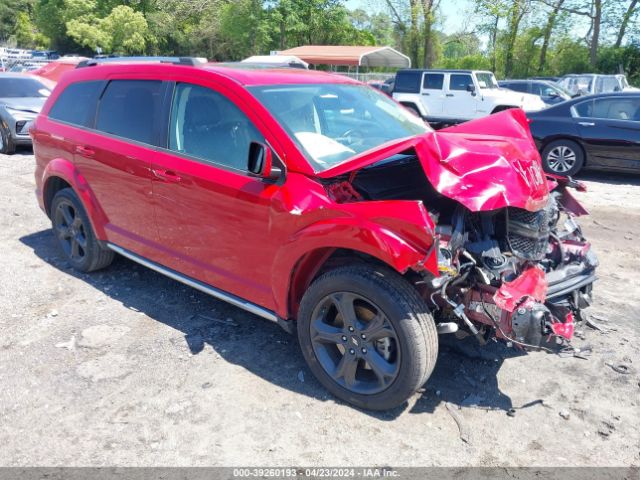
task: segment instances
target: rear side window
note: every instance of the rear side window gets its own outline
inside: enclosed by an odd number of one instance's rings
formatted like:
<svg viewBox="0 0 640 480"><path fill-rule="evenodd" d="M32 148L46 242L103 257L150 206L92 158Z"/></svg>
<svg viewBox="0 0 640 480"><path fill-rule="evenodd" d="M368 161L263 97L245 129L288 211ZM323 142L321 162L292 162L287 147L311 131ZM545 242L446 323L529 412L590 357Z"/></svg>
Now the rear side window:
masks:
<svg viewBox="0 0 640 480"><path fill-rule="evenodd" d="M96 106L97 100L104 86L104 81L89 81L76 83L69 85L59 96L49 112L49 118L79 126L92 127Z"/></svg>
<svg viewBox="0 0 640 480"><path fill-rule="evenodd" d="M396 78L394 89L394 93L418 93L420 90L420 85L421 81L422 73L421 71L412 71L408 70L406 71L401 71L397 73Z"/></svg>
<svg viewBox="0 0 640 480"><path fill-rule="evenodd" d="M444 81L444 74L428 73L424 75L423 84L423 89L438 90L442 90Z"/></svg>
<svg viewBox="0 0 640 480"><path fill-rule="evenodd" d="M121 137L148 144L156 143L155 133L157 130L156 123L161 116L163 85L162 81L134 80L114 80L109 83L100 101L95 129Z"/></svg>
<svg viewBox="0 0 640 480"><path fill-rule="evenodd" d="M466 91L469 85L473 85L473 81L471 75L465 74L450 74L450 85L449 90L461 90Z"/></svg>
<svg viewBox="0 0 640 480"><path fill-rule="evenodd" d="M528 88L526 83L508 83L504 84L504 87L514 91L525 93L527 93Z"/></svg>

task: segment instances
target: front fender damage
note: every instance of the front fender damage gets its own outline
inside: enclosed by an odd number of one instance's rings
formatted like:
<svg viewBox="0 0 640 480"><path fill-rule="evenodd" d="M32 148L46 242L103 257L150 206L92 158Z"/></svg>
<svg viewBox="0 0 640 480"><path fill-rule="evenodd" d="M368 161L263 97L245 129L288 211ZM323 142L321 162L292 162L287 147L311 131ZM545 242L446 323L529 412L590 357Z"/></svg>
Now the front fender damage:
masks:
<svg viewBox="0 0 640 480"><path fill-rule="evenodd" d="M384 145L320 174L328 194L347 211L369 219L391 232L398 232L411 244L431 253L427 263L417 262L409 266L423 278L416 287L428 304L441 332L473 335L483 343L494 337L521 348L537 349L566 344L574 332L574 320L581 320L581 311L590 304L597 260L575 218L588 213L572 195L568 189L584 190L584 185L572 180L545 175L523 111L510 110L480 120ZM417 214L414 207L418 202L425 212ZM434 241L421 243L421 235Z"/></svg>

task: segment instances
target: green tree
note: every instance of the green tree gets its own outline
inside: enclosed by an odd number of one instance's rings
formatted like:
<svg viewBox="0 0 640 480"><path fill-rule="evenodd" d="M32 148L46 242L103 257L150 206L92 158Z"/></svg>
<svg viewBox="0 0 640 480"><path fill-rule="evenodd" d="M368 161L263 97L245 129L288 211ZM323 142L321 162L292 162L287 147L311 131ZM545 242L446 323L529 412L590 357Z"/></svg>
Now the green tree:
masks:
<svg viewBox="0 0 640 480"><path fill-rule="evenodd" d="M68 35L77 43L94 51L99 47L105 51L130 54L135 53L144 53L149 35L147 20L142 13L136 12L129 6L121 5L113 8L111 12L105 18L96 19L91 10L83 9L83 14L80 19L69 20L66 25Z"/></svg>

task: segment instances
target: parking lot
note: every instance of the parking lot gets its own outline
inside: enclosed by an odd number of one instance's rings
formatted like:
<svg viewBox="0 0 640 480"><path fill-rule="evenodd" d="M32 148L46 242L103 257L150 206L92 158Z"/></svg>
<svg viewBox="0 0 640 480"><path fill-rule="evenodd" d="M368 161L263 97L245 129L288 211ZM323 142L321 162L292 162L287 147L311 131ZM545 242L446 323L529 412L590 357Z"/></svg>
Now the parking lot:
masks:
<svg viewBox="0 0 640 480"><path fill-rule="evenodd" d="M584 350L574 358L540 352L524 354L495 343L482 349L470 342L458 343L446 338L434 373L423 390L405 407L382 413L365 412L336 401L311 377L294 339L276 326L121 258L105 270L87 275L72 271L55 244L48 220L38 207L34 194L34 160L29 149L12 156L0 156L0 246L3 256L0 278L0 465L95 466L279 465L446 466L474 465L563 466L640 464L640 360L638 344L640 327L640 178L589 173L583 176L590 190L578 195L592 214L581 221L587 237L593 242L601 262L591 315L593 326L579 325L574 344Z"/></svg>

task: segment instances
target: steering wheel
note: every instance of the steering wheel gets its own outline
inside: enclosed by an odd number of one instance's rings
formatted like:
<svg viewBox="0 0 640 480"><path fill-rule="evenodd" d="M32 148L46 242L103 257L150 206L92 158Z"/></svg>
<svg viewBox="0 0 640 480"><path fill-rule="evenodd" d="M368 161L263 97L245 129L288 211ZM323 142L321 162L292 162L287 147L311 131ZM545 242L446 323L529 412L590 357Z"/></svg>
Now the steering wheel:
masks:
<svg viewBox="0 0 640 480"><path fill-rule="evenodd" d="M344 140L347 145L351 145L355 143L361 142L364 140L365 136L360 130L353 128L347 130L338 137L338 140Z"/></svg>

